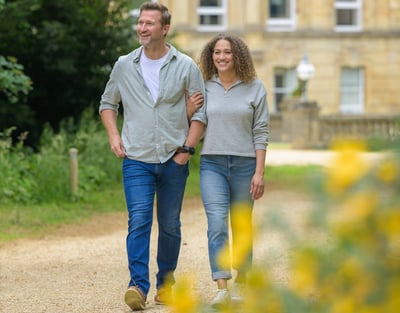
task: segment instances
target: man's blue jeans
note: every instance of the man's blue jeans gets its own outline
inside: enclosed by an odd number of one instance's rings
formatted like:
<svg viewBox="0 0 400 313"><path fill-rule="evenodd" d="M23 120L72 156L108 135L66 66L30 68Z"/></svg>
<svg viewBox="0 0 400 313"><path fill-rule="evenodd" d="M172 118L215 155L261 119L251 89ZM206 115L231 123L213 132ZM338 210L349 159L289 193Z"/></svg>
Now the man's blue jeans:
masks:
<svg viewBox="0 0 400 313"><path fill-rule="evenodd" d="M221 268L217 261L218 255L225 246L229 244L229 214L232 214L231 210L235 208L234 204L239 203L248 203L251 209L253 205L253 201L251 197L250 190L251 181L255 172L256 158L247 157L220 155L202 155L200 163L200 182L202 199L207 217L208 229L207 231L209 258L212 275L212 280L223 279L232 279L230 268ZM242 269L237 269L240 276L245 275L244 270L251 266L252 258L252 251L249 251L245 264ZM232 228L232 240L235 241L235 234Z"/></svg>
<svg viewBox="0 0 400 313"><path fill-rule="evenodd" d="M158 223L158 245L157 256L158 272L156 276L156 287L158 288L168 281L173 283L173 273L176 268L181 244L181 228L180 215L186 182L189 172L188 165L179 165L171 159L164 163L146 163L125 158L123 162L123 181L128 214L128 232L126 243L129 270L131 278L128 286L138 286L146 296L150 288L149 273L149 257L151 229L153 220L153 210L154 198L156 194L157 210L156 214Z"/></svg>

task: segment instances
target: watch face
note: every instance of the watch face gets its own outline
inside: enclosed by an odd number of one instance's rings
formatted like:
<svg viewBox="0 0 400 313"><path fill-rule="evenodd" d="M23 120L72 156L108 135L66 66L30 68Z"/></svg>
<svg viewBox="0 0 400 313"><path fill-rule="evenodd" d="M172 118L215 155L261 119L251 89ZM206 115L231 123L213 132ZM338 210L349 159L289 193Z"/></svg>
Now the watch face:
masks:
<svg viewBox="0 0 400 313"><path fill-rule="evenodd" d="M187 146L183 146L183 148L185 151L186 152L192 155L195 153L195 148Z"/></svg>

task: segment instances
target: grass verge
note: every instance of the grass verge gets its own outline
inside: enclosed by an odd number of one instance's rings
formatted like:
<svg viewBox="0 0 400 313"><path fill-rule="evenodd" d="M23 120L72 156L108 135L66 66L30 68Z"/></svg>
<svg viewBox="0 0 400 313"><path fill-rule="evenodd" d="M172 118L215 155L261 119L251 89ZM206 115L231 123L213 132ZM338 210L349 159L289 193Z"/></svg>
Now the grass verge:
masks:
<svg viewBox="0 0 400 313"><path fill-rule="evenodd" d="M0 242L5 242L20 238L35 237L45 234L50 230L65 224L75 224L80 223L95 215L100 213L125 211L125 202L121 183L115 183L107 189L102 190L92 191L85 195L84 199L79 200L73 199L69 202L44 204L38 205L22 205L0 206ZM301 192L309 192L311 189L313 177L317 177L321 171L321 166L288 166L267 166L265 172L266 192L275 189L284 189L293 190ZM200 196L199 171L192 169L188 178L185 196L187 198L195 198Z"/></svg>

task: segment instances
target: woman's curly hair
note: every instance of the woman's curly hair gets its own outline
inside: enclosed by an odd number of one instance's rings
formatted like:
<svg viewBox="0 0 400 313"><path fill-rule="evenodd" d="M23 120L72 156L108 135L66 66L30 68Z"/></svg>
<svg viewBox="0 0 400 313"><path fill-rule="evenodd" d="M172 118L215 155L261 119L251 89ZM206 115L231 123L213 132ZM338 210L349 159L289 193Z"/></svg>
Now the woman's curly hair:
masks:
<svg viewBox="0 0 400 313"><path fill-rule="evenodd" d="M200 57L199 66L203 76L203 80L209 80L215 74L217 74L217 70L214 64L213 60L213 56L214 48L216 44L219 40L225 40L229 41L231 45L234 64L234 68L237 74L242 81L246 83L250 82L256 78L256 72L253 63L251 55L248 47L244 41L238 37L234 35L225 33L221 33L212 38L205 46L202 51Z"/></svg>

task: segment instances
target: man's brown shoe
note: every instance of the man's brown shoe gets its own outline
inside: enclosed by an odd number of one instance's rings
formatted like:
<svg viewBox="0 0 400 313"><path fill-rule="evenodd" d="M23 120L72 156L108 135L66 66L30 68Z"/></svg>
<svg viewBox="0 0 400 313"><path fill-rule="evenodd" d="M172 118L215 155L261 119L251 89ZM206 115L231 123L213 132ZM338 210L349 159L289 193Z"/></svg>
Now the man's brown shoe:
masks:
<svg viewBox="0 0 400 313"><path fill-rule="evenodd" d="M145 297L141 290L138 287L134 286L130 286L126 292L125 295L125 303L133 310L141 310L145 309Z"/></svg>
<svg viewBox="0 0 400 313"><path fill-rule="evenodd" d="M171 304L172 300L172 288L163 286L158 289L157 288L157 292L154 298L155 303L159 305Z"/></svg>

